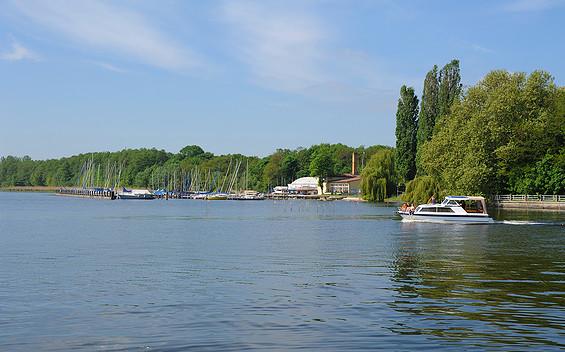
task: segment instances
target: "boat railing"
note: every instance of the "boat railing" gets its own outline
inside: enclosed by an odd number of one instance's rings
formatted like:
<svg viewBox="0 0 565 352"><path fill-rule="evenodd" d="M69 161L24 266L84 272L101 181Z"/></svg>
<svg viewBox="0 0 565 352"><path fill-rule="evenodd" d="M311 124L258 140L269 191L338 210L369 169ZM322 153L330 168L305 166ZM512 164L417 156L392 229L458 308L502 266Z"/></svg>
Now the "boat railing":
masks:
<svg viewBox="0 0 565 352"><path fill-rule="evenodd" d="M495 201L522 201L527 202L525 201L540 202L565 202L565 195L495 195Z"/></svg>

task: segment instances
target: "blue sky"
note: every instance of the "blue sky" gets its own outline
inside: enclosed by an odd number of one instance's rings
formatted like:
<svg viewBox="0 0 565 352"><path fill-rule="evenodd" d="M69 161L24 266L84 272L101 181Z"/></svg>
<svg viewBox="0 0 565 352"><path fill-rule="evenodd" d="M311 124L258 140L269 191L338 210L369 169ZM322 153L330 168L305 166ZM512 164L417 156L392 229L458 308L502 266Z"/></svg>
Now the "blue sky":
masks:
<svg viewBox="0 0 565 352"><path fill-rule="evenodd" d="M280 148L294 149L321 143L342 143L353 147L381 144L395 146L395 116L400 86L414 86L419 97L426 73L435 65L441 67L453 59L459 59L463 85L473 85L493 69L505 69L511 72L545 70L554 76L556 85L565 86L565 0L436 1L324 0L277 1L87 0L0 0L0 156L29 156L33 159L57 158L96 151L117 151L125 148L155 148L177 153L183 146L195 144L214 154L238 153L263 157Z"/></svg>

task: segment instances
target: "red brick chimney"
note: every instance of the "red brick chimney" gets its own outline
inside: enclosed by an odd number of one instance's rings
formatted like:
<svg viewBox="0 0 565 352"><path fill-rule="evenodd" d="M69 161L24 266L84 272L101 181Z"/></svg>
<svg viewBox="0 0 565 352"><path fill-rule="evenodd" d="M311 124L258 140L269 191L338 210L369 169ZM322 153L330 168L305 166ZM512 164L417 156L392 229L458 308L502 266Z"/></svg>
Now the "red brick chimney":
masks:
<svg viewBox="0 0 565 352"><path fill-rule="evenodd" d="M358 173L358 166L357 153L353 152L352 157L352 173L353 175L357 175Z"/></svg>

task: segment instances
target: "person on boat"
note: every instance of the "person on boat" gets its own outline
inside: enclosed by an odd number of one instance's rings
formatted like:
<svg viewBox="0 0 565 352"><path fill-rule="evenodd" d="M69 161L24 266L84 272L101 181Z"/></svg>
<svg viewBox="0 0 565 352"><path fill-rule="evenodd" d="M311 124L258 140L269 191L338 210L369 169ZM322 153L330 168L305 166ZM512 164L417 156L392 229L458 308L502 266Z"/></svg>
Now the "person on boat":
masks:
<svg viewBox="0 0 565 352"><path fill-rule="evenodd" d="M432 197L428 200L427 204L436 204L435 194L435 192L433 196L432 194Z"/></svg>
<svg viewBox="0 0 565 352"><path fill-rule="evenodd" d="M414 203L412 203L409 208L409 218L412 218L414 214L415 208Z"/></svg>
<svg viewBox="0 0 565 352"><path fill-rule="evenodd" d="M402 206L402 212L405 213L406 213L407 207L406 203L405 202Z"/></svg>

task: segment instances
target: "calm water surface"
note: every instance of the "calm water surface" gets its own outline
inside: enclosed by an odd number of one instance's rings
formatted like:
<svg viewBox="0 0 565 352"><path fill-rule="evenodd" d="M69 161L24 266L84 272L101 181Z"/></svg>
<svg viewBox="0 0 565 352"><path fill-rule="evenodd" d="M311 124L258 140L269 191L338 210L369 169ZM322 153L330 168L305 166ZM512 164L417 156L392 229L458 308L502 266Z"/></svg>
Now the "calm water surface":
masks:
<svg viewBox="0 0 565 352"><path fill-rule="evenodd" d="M357 350L550 351L565 349L565 212L491 212L497 221L495 225L446 225L403 222L387 206L344 202L288 201L206 201L195 200L113 201L57 197L50 194L0 193L0 351L67 351L304 350L345 351Z"/></svg>

